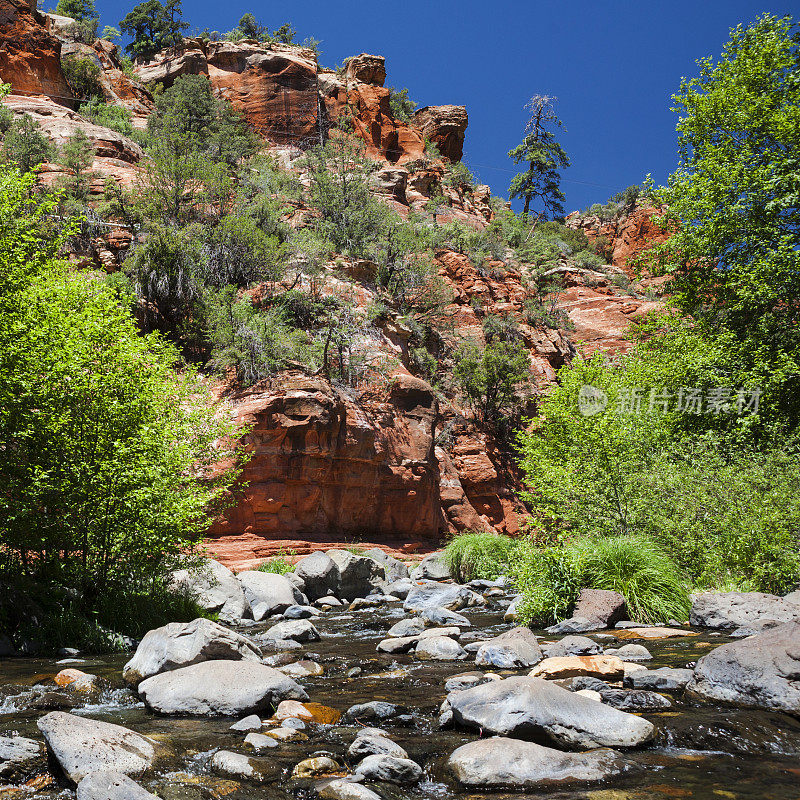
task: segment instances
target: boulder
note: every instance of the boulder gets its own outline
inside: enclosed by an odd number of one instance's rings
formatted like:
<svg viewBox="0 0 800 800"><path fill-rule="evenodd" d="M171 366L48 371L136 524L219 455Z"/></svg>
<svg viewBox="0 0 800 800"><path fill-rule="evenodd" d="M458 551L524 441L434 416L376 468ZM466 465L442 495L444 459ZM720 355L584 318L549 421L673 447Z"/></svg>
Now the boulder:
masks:
<svg viewBox="0 0 800 800"><path fill-rule="evenodd" d="M420 611L420 616L427 624L436 625L448 625L462 627L471 627L472 623L464 616L448 609L444 608L427 608Z"/></svg>
<svg viewBox="0 0 800 800"><path fill-rule="evenodd" d="M398 707L390 703L382 701L371 701L369 702L355 705L350 707L343 716L346 720L369 721L380 721L388 719L397 715L399 711Z"/></svg>
<svg viewBox="0 0 800 800"><path fill-rule="evenodd" d="M99 770L110 770L130 776L141 776L153 766L158 756L163 754L163 748L154 740L117 725L67 713L56 711L48 714L38 720L37 725L44 737L48 749L68 780L76 784L89 774Z"/></svg>
<svg viewBox="0 0 800 800"><path fill-rule="evenodd" d="M710 592L697 595L693 599L690 615L690 623L694 626L726 630L732 630L739 627L747 626L762 619L767 619L779 622L800 621L800 606L789 598L757 592L736 592L716 593Z"/></svg>
<svg viewBox="0 0 800 800"><path fill-rule="evenodd" d="M401 637L416 636L425 630L425 624L423 620L418 617L413 618L405 618L401 620L394 625L387 631L387 635L391 637Z"/></svg>
<svg viewBox="0 0 800 800"><path fill-rule="evenodd" d="M493 667L501 669L521 669L533 666L542 660L543 656L535 635L528 628L517 627L481 644L476 654L476 665L483 667Z"/></svg>
<svg viewBox="0 0 800 800"><path fill-rule="evenodd" d="M194 568L178 570L172 573L170 587L174 591L190 594L201 608L217 613L220 621L235 624L251 612L241 585L231 570L213 559L209 559Z"/></svg>
<svg viewBox="0 0 800 800"><path fill-rule="evenodd" d="M123 668L123 679L129 684L134 686L144 679L157 674L206 661L220 659L233 661L238 660L261 661L261 653L256 644L245 637L206 619L201 618L188 623L171 623L148 632L141 641L133 657Z"/></svg>
<svg viewBox="0 0 800 800"><path fill-rule="evenodd" d="M602 747L633 747L642 745L652 740L656 733L655 727L648 721L577 695L553 683L537 677L511 677L449 694L447 699L456 723L492 734L507 735L548 741L559 747L582 749Z"/></svg>
<svg viewBox="0 0 800 800"><path fill-rule="evenodd" d="M299 619L297 620L289 620L278 623L267 630L265 636L270 639L281 640L290 640L299 642L320 641L320 635L315 626L307 619Z"/></svg>
<svg viewBox="0 0 800 800"><path fill-rule="evenodd" d="M361 784L346 779L336 778L338 779L328 780L321 782L315 787L318 795L323 800L382 800L381 796Z"/></svg>
<svg viewBox="0 0 800 800"><path fill-rule="evenodd" d="M9 781L18 782L27 779L36 768L45 766L43 757L44 749L40 742L18 736L0 736L0 778L4 783Z"/></svg>
<svg viewBox="0 0 800 800"><path fill-rule="evenodd" d="M752 637L722 645L698 660L691 680L686 687L688 692L695 696L714 701L800 714L800 621L793 621Z"/></svg>
<svg viewBox="0 0 800 800"><path fill-rule="evenodd" d="M399 745L384 736L360 734L353 742L348 749L348 754L351 758L359 760L369 755L384 754L393 756L397 758L408 758L408 753Z"/></svg>
<svg viewBox="0 0 800 800"><path fill-rule="evenodd" d="M316 551L298 561L293 572L304 581L304 591L310 600L316 600L327 595L336 593L339 585L339 571L337 566L330 556L321 551Z"/></svg>
<svg viewBox="0 0 800 800"><path fill-rule="evenodd" d="M653 657L647 648L642 645L631 643L618 648L609 648L604 652L608 655L615 655L624 661L633 662L639 662L651 660Z"/></svg>
<svg viewBox="0 0 800 800"><path fill-rule="evenodd" d="M405 785L417 783L422 777L422 770L416 762L406 758L400 758L385 754L374 754L366 757L359 763L354 772L354 776L371 781L378 781Z"/></svg>
<svg viewBox="0 0 800 800"><path fill-rule="evenodd" d="M429 581L425 583L415 586L408 594L403 607L406 612L418 613L430 610L443 608L452 611L457 611L469 606L485 605L485 601L482 596L465 587L454 584L445 584Z"/></svg>
<svg viewBox="0 0 800 800"><path fill-rule="evenodd" d="M281 771L279 766L271 759L253 757L229 751L219 750L212 757L210 763L211 769L218 774L237 779L242 779L257 783L269 783L280 777Z"/></svg>
<svg viewBox="0 0 800 800"><path fill-rule="evenodd" d="M312 606L306 605L295 605L290 607L283 612L284 619L290 620L297 619L306 619L320 616L320 611Z"/></svg>
<svg viewBox="0 0 800 800"><path fill-rule="evenodd" d="M117 771L100 770L90 773L79 782L76 791L76 800L160 800L157 796L147 791L126 775Z"/></svg>
<svg viewBox="0 0 800 800"><path fill-rule="evenodd" d="M201 716L239 716L273 710L282 699L307 700L308 696L304 689L292 679L272 667L249 661L214 660L204 662L151 677L139 684L138 693L148 706L159 713Z"/></svg>
<svg viewBox="0 0 800 800"><path fill-rule="evenodd" d="M385 60L383 56L361 53L361 54L348 58L346 62L346 76L349 80L353 80L378 86L383 86L386 78Z"/></svg>
<svg viewBox="0 0 800 800"><path fill-rule="evenodd" d="M444 551L439 551L426 556L411 572L411 578L416 581L423 580L432 580L436 581L449 580L453 578L450 568L446 561Z"/></svg>
<svg viewBox="0 0 800 800"><path fill-rule="evenodd" d="M414 587L414 582L409 579L411 578L401 578L386 584L383 588L384 593L393 595L401 599L405 599L409 593Z"/></svg>
<svg viewBox="0 0 800 800"><path fill-rule="evenodd" d="M568 656L547 658L540 662L529 675L551 679L558 679L579 676L589 676L610 681L621 681L624 676L624 664L617 656L597 655L593 656Z"/></svg>
<svg viewBox="0 0 800 800"><path fill-rule="evenodd" d="M583 655L594 655L600 653L602 649L598 643L588 637L572 635L568 635L556 643L546 646L545 652L548 657L557 657Z"/></svg>
<svg viewBox="0 0 800 800"><path fill-rule="evenodd" d="M452 638L445 636L431 636L420 639L414 651L415 656L419 659L426 660L451 661L465 659L467 655L466 651Z"/></svg>
<svg viewBox="0 0 800 800"><path fill-rule="evenodd" d="M623 595L615 591L594 589L583 589L578 596L573 613L573 617L584 618L596 623L598 628L608 628L620 621L628 618L627 604Z"/></svg>
<svg viewBox="0 0 800 800"><path fill-rule="evenodd" d="M630 765L621 755L612 750L600 749L585 753L564 753L535 743L503 737L495 736L490 738L471 742L456 749L447 761L447 767L457 780L465 786L476 788L507 789L530 789L539 792L569 784L597 782L624 772Z"/></svg>
<svg viewBox="0 0 800 800"><path fill-rule="evenodd" d="M386 583L391 585L398 581L404 580L409 578L409 572L407 566L401 561L388 554L379 548L371 548L362 554L376 561L384 567L385 577Z"/></svg>
<svg viewBox="0 0 800 800"><path fill-rule="evenodd" d="M296 589L292 585L283 575L249 570L238 573L238 578L243 588L245 596L250 605L255 620L259 621L275 613L281 613L291 606L296 604L295 593Z"/></svg>
<svg viewBox="0 0 800 800"><path fill-rule="evenodd" d="M336 593L338 597L352 601L358 597L365 597L380 586L385 581L385 571L383 565L371 558L355 554L345 550L334 549L327 551L327 555L335 562L339 572L339 583Z"/></svg>
<svg viewBox="0 0 800 800"><path fill-rule="evenodd" d="M663 667L655 670L643 670L631 675L626 681L634 688L652 691L666 691L671 692L683 690L692 678L694 672L689 669L684 669Z"/></svg>

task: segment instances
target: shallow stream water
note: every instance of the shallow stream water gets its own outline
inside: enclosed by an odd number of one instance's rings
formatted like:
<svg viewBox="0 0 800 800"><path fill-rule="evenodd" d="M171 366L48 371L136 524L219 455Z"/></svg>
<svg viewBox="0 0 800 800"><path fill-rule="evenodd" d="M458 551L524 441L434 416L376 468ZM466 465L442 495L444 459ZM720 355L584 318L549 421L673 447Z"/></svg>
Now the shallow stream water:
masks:
<svg viewBox="0 0 800 800"><path fill-rule="evenodd" d="M455 748L478 737L474 732L437 729L438 709L446 695L444 685L449 676L476 669L473 662L420 662L411 655L386 655L374 650L388 628L404 616L400 603L366 611L324 613L313 621L323 638L292 653L320 661L326 674L301 681L312 700L343 712L356 703L385 699L407 711L401 718L379 724L425 769L425 779L413 789L371 785L385 800L440 798L558 798L562 800L643 800L647 798L686 798L734 800L800 800L800 720L784 714L700 705L669 694L674 706L660 713L642 714L660 729L655 746L628 754L639 768L608 783L574 791L480 793L462 789L448 776L443 764ZM307 741L284 743L264 756L280 764L284 778L270 785L256 785L215 777L206 767L210 756L218 748L248 753L243 744L244 734L228 730L234 720L160 717L148 711L121 683L121 668L130 655L117 655L58 665L55 659L9 659L0 661L0 735L20 735L41 740L35 721L54 706L52 685L33 688L38 708L31 708L31 689L68 665L108 678L113 687L90 705L80 705L71 711L125 726L167 743L176 754L169 770L141 783L165 800L207 800L224 797L230 800L313 798L313 780L291 780L292 767L307 757L329 754L343 762L356 732L356 726L309 726ZM728 638L710 634L682 638L642 642L655 657L647 666L685 667ZM462 643L495 635L511 627L501 619L507 601L493 599L488 609L465 613L474 623L461 638ZM0 788L0 798L74 798L73 790L53 784L27 788ZM242 629L244 633L260 632L275 623L271 621ZM354 667L360 668L360 675L347 677ZM619 644L603 639L603 646Z"/></svg>

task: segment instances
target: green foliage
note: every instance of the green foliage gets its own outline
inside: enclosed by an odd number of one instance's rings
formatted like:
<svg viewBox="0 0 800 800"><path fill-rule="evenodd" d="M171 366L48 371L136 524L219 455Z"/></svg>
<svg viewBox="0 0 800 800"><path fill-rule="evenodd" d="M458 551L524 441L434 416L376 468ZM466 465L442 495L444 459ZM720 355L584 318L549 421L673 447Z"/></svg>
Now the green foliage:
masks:
<svg viewBox="0 0 800 800"><path fill-rule="evenodd" d="M29 114L25 114L13 120L4 136L0 156L5 164L15 164L24 172L30 172L43 162L51 160L55 154L54 148L43 132L40 126Z"/></svg>
<svg viewBox="0 0 800 800"><path fill-rule="evenodd" d="M277 555L262 562L257 569L258 571L284 575L294 570L295 565L291 559L297 554L294 550L285 551L281 548Z"/></svg>
<svg viewBox="0 0 800 800"><path fill-rule="evenodd" d="M137 131L133 128L132 121L133 113L124 107L95 98L87 103L83 103L80 107L80 113L94 124L114 130L128 137L137 137Z"/></svg>
<svg viewBox="0 0 800 800"><path fill-rule="evenodd" d="M652 541L642 537L626 537L616 536L592 541L587 547L583 562L583 582L587 587L617 591L625 597L631 618L637 621L655 624L672 620L687 621L691 602L685 578L670 557Z"/></svg>
<svg viewBox="0 0 800 800"><path fill-rule="evenodd" d="M679 134L679 168L670 178L667 187L655 194L668 207L663 224L676 223L675 235L654 250L651 268L671 274L674 303L727 349L720 372L734 364L755 383L769 375L762 388L771 401L762 414L761 426L786 425L793 430L800 421L800 189L797 178L800 173L800 49L797 25L790 17L763 16L752 25L735 27L719 59L701 58L699 77L683 80L675 99Z"/></svg>
<svg viewBox="0 0 800 800"><path fill-rule="evenodd" d="M252 13L247 12L241 18L237 26L237 30L241 32L244 38L260 40L267 37L269 33L268 28L260 24Z"/></svg>
<svg viewBox="0 0 800 800"><path fill-rule="evenodd" d="M31 194L34 181L16 171L3 171L0 204L0 436L6 447L0 467L0 532L6 553L15 555L19 577L70 586L89 599L114 590L132 592L149 587L193 549L208 525L208 510L220 502L235 476L235 469L211 473L212 463L235 455L227 443L235 429L217 413L215 399L189 369L178 374L175 351L156 335L140 336L132 318L103 283L88 278L51 259L59 240L43 246L38 222L52 212L53 202L37 203Z"/></svg>
<svg viewBox="0 0 800 800"><path fill-rule="evenodd" d="M56 14L74 19L80 22L95 16L95 5L94 0L59 0L56 9Z"/></svg>
<svg viewBox="0 0 800 800"><path fill-rule="evenodd" d="M398 89L394 87L389 87L389 101L391 112L395 119L404 122L410 122L413 115L418 104L411 100L408 96L408 88Z"/></svg>
<svg viewBox="0 0 800 800"><path fill-rule="evenodd" d="M444 558L452 574L462 583L477 579L493 580L508 573L511 553L516 546L516 540L510 537L491 533L466 532L455 535L444 549Z"/></svg>
<svg viewBox="0 0 800 800"><path fill-rule="evenodd" d="M276 42L286 44L292 44L297 31L292 27L290 23L285 23L272 32L272 37Z"/></svg>
<svg viewBox="0 0 800 800"><path fill-rule="evenodd" d="M444 178L444 184L462 192L473 190L475 183L475 177L468 168L462 161L458 161L449 163L446 168Z"/></svg>
<svg viewBox="0 0 800 800"><path fill-rule="evenodd" d="M106 25L103 30L101 37L102 39L107 40L113 42L121 38L121 32L116 28L112 26Z"/></svg>
<svg viewBox="0 0 800 800"><path fill-rule="evenodd" d="M58 160L70 173L61 180L61 185L68 193L72 197L84 204L88 199L90 187L90 182L96 175L90 170L94 160L94 147L91 141L82 129L77 129L67 140L59 152Z"/></svg>
<svg viewBox="0 0 800 800"><path fill-rule="evenodd" d="M523 384L529 379L530 367L528 349L520 342L510 342L494 339L483 348L471 341L465 342L456 353L453 374L454 381L480 420L500 433L504 432L520 407L518 392Z"/></svg>
<svg viewBox="0 0 800 800"><path fill-rule="evenodd" d="M566 311L557 307L558 299L557 294L539 294L525 301L523 315L526 322L533 327L541 329L549 328L554 329L573 330L575 326Z"/></svg>
<svg viewBox="0 0 800 800"><path fill-rule="evenodd" d="M133 8L120 23L120 30L132 40L124 49L139 62L146 62L162 49L180 45L183 38L181 33L189 27L189 23L183 22L181 18L182 10L182 0L168 0L163 4L158 0L146 0Z"/></svg>
<svg viewBox="0 0 800 800"><path fill-rule="evenodd" d="M533 203L542 204L539 216L564 217L563 204L565 197L560 188L560 170L569 166L569 160L550 127L564 128L553 108L554 98L535 95L525 107L532 112L526 128L526 134L522 143L508 153L515 164L528 163L527 170L518 174L513 178L509 188L510 198L524 197L523 215L527 216Z"/></svg>
<svg viewBox="0 0 800 800"><path fill-rule="evenodd" d="M90 100L95 99L100 101L104 100L104 93L99 81L101 70L100 66L91 58L70 55L62 58L61 64L64 75L74 94L83 100Z"/></svg>

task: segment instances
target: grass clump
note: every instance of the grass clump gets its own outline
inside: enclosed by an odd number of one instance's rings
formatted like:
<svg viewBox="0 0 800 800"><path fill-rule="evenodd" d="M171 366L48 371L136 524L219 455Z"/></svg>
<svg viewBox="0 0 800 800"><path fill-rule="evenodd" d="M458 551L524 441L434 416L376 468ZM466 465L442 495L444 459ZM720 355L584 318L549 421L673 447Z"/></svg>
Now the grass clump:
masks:
<svg viewBox="0 0 800 800"><path fill-rule="evenodd" d="M297 554L294 550L285 551L282 547L276 556L266 560L257 568L258 571L283 575L294 570L295 565L292 559Z"/></svg>
<svg viewBox="0 0 800 800"><path fill-rule="evenodd" d="M493 580L508 572L511 554L518 543L511 537L497 534L477 532L466 532L455 536L447 545L444 552L445 561L454 577L463 582L478 579Z"/></svg>
<svg viewBox="0 0 800 800"><path fill-rule="evenodd" d="M528 542L517 547L512 560L512 572L522 596L519 606L519 617L526 623L545 624L568 617L581 590L591 588L617 591L626 598L630 615L633 620L652 624L665 622L671 619L687 620L691 603L687 582L674 561L653 541L645 537L620 535L594 539L582 538L547 547L538 547Z"/></svg>

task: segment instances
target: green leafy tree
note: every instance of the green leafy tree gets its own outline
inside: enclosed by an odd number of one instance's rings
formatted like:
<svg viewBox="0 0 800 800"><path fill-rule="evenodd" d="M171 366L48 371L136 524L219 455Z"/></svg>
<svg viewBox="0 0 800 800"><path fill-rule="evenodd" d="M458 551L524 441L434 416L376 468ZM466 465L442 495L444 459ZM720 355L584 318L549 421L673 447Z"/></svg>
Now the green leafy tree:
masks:
<svg viewBox="0 0 800 800"><path fill-rule="evenodd" d="M416 103L408 97L409 90L407 88L397 89L390 86L389 102L392 115L398 120L405 122L410 122L418 103Z"/></svg>
<svg viewBox="0 0 800 800"><path fill-rule="evenodd" d="M288 44L292 44L297 31L292 27L290 23L285 23L272 32L272 38L279 43Z"/></svg>
<svg viewBox="0 0 800 800"><path fill-rule="evenodd" d="M116 593L128 594L152 586L199 544L213 511L235 476L235 470L211 471L216 460L234 456L229 437L236 430L216 414L214 399L189 370L176 371L177 353L158 336L141 336L130 314L119 307L114 292L53 258L62 240L41 236L41 223L53 211L53 200L36 200L33 178L13 169L0 171L0 440L4 443L0 469L0 529L5 559L14 558L16 576L72 587L87 600Z"/></svg>
<svg viewBox="0 0 800 800"><path fill-rule="evenodd" d="M60 15L72 18L79 22L86 20L95 16L95 4L94 0L59 0L56 9L56 13Z"/></svg>
<svg viewBox="0 0 800 800"><path fill-rule="evenodd" d="M69 85L75 95L82 100L104 100L104 93L99 81L101 70L100 66L92 59L78 56L67 56L62 59L62 69Z"/></svg>
<svg viewBox="0 0 800 800"><path fill-rule="evenodd" d="M43 162L51 160L55 154L55 149L43 132L40 125L27 113L13 120L5 134L0 152L3 162L16 164L24 172L30 172Z"/></svg>
<svg viewBox="0 0 800 800"><path fill-rule="evenodd" d="M676 304L717 340L721 372L736 374L740 383L761 386L764 401L760 423L796 427L800 417L800 154L800 28L790 19L765 15L752 26L735 28L719 59L701 59L699 77L684 80L675 98L678 121L680 166L657 198L668 206L663 224L675 223L676 232L665 244L655 249L652 266L673 276L670 290Z"/></svg>
<svg viewBox="0 0 800 800"><path fill-rule="evenodd" d="M63 187L77 200L84 203L88 200L90 189L90 182L96 175L91 169L94 159L95 151L91 141L82 129L77 129L62 147L59 153L58 160L69 172L62 182Z"/></svg>
<svg viewBox="0 0 800 800"><path fill-rule="evenodd" d="M265 26L260 24L252 13L248 12L240 18L237 28L242 34L244 38L260 40L269 35L269 29Z"/></svg>
<svg viewBox="0 0 800 800"><path fill-rule="evenodd" d="M182 41L182 32L189 27L189 23L182 21L182 0L168 0L163 4L158 0L147 0L133 8L120 23L120 30L132 40L126 47L126 51L138 61L148 61L163 48L178 46Z"/></svg>
<svg viewBox="0 0 800 800"><path fill-rule="evenodd" d="M493 339L482 348L474 342L465 342L455 354L454 380L480 420L500 433L507 434L513 417L519 412L520 400L518 393L521 387L530 377L530 364L528 352L522 343Z"/></svg>
<svg viewBox="0 0 800 800"><path fill-rule="evenodd" d="M515 164L527 163L527 170L516 175L512 180L509 190L511 198L524 198L523 216L528 216L532 204L539 203L542 209L540 214L553 218L565 215L563 205L565 197L560 188L560 170L569 166L569 160L551 128L563 128L563 124L555 113L553 103L557 98L535 95L525 107L532 113L526 127L526 134L522 143L508 153Z"/></svg>

